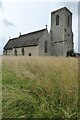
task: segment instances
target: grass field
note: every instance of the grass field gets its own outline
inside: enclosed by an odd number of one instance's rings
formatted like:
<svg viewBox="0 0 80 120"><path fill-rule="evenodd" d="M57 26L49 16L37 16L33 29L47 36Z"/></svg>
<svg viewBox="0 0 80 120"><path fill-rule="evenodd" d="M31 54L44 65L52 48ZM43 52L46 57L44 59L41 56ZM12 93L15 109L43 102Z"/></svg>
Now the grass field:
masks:
<svg viewBox="0 0 80 120"><path fill-rule="evenodd" d="M67 118L65 119L72 118L72 120L73 120L77 118L78 106L77 108L78 94L78 62L77 58L69 58L57 57L59 58L53 57L3 57L2 64L3 65L2 68L2 117L5 118Z"/></svg>
<svg viewBox="0 0 80 120"><path fill-rule="evenodd" d="M0 55L0 120L2 116L2 59Z"/></svg>

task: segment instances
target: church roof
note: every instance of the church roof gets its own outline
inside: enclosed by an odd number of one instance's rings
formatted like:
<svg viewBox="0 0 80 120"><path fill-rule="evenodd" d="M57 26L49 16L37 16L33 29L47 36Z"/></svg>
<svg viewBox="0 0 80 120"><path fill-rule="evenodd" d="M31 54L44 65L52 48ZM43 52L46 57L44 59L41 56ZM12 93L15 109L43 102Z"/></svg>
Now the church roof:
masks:
<svg viewBox="0 0 80 120"><path fill-rule="evenodd" d="M40 30L26 34L20 35L20 36L16 38L10 39L4 47L5 50L15 48L25 47L32 46L37 46L39 42L39 40L43 34L46 29L41 29L43 30Z"/></svg>
<svg viewBox="0 0 80 120"><path fill-rule="evenodd" d="M61 10L66 10L72 14L72 13L67 7L63 7L59 9L52 12L50 13L54 13L57 12Z"/></svg>

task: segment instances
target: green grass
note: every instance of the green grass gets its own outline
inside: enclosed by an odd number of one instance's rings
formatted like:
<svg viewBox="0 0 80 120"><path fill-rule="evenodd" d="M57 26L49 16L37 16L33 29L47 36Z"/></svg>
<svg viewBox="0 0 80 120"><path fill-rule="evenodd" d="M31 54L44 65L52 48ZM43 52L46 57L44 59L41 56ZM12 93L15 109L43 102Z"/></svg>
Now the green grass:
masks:
<svg viewBox="0 0 80 120"><path fill-rule="evenodd" d="M53 57L3 57L2 70L2 117L5 118L66 118L66 119L70 118L73 120L77 118L78 106L77 108L78 94L78 62L77 58L69 58L57 57L59 58Z"/></svg>
<svg viewBox="0 0 80 120"><path fill-rule="evenodd" d="M0 120L2 116L2 58L0 56Z"/></svg>

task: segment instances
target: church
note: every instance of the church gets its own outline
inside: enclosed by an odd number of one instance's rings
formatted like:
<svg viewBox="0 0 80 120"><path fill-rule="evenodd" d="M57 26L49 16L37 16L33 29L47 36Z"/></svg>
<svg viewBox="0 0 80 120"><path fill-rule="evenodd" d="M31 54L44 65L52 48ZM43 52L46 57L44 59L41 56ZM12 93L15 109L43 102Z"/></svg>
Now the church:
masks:
<svg viewBox="0 0 80 120"><path fill-rule="evenodd" d="M4 47L3 54L9 56L13 55L14 56L22 56L20 55L27 56L67 56L67 52L74 49L73 46L74 46L73 44L73 40L72 23L72 13L68 8L65 7L61 8L55 11L51 12L51 27L49 32L48 33L47 26L46 24L46 28L40 30L25 34L21 35L21 32L18 37L11 39L9 39L9 40Z"/></svg>

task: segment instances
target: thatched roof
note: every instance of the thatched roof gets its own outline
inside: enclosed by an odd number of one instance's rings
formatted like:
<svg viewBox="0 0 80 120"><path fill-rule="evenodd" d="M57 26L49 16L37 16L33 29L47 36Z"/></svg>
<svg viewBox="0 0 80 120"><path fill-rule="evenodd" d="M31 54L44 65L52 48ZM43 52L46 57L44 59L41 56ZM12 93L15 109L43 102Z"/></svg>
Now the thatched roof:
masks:
<svg viewBox="0 0 80 120"><path fill-rule="evenodd" d="M4 47L5 51L6 50L14 48L26 47L31 46L37 46L39 42L40 36L41 38L43 34L46 29L43 29L38 31L32 32L27 34L21 35L20 36L16 38L10 39Z"/></svg>

